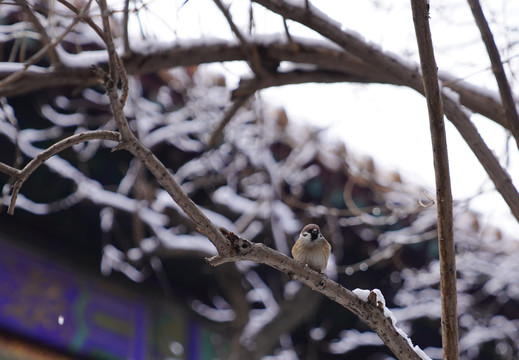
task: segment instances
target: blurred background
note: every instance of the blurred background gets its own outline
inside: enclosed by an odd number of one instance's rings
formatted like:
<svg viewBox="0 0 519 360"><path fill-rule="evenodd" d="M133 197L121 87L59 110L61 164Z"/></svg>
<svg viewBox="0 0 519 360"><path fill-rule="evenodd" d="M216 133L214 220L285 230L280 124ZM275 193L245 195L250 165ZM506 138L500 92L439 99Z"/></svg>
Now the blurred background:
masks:
<svg viewBox="0 0 519 360"><path fill-rule="evenodd" d="M212 2L190 0L174 2L109 2L114 35L129 73L129 95L124 111L135 133L173 173L179 185L216 225L287 254L305 223L317 223L333 248L326 275L350 289L380 289L400 328L433 359L441 359L439 272L432 162L424 100L395 85L313 84L276 87L246 96L239 108L231 112L248 80L256 75L245 63L217 59L239 60L239 42L234 41L224 16ZM394 357L361 320L337 304L271 268L251 262L240 262L213 267L204 261L217 251L137 160L125 151L112 152L113 141L92 141L69 148L48 160L22 186L14 216L6 214L13 179L2 173L3 207L0 217L0 359L389 359ZM498 197L465 148L453 174L465 173L464 180L453 180L455 186L471 189L465 193L454 192L460 327L460 351L463 359L513 359L519 356L519 285L517 224L499 199L482 206L480 200ZM40 57L21 79L0 86L0 162L18 168L59 140L76 133L99 129L115 130L108 98L90 71L90 64L106 65L105 47L91 23L77 22L51 54ZM73 12L88 4L84 1L12 2L0 2L0 78L5 78L33 59L49 38L56 39L74 20ZM293 33L306 39L295 46L333 50L328 41L292 21L284 31L282 18L249 1L233 1L232 16L248 39L265 43L264 53L276 52L280 37ZM321 12L387 22L384 28L393 30L393 14L406 14L411 22L409 4L369 2L362 5L346 2L336 14L326 1L319 5ZM383 36L370 33L366 27L341 19L342 24L410 60L416 60L413 39L407 32ZM513 86L517 29L502 20L514 12L503 3L488 19L507 36L507 64ZM514 179L517 152L506 129L501 126L489 140ZM481 74L481 78L468 78L485 87L492 75L486 65L461 65L455 60L448 71ZM437 2L431 10L432 23L452 20L451 6ZM456 43L471 49L478 32L460 32ZM304 64L285 61L275 71L305 70ZM89 19L100 25L99 9L92 1ZM461 138L450 138L455 161ZM456 29L464 29L470 17L457 18ZM465 2L455 2L453 9L466 12ZM125 36L125 13L129 13L129 35ZM440 41L439 54L453 49ZM232 114L221 133L215 131ZM131 41L125 53L124 39ZM275 17L275 26L266 26Z"/></svg>

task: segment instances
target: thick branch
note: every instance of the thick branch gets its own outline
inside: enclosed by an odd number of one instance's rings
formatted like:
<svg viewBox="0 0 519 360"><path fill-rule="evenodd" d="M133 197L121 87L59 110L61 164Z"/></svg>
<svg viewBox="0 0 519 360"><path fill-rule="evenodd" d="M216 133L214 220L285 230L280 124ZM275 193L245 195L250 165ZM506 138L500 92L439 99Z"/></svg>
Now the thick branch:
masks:
<svg viewBox="0 0 519 360"><path fill-rule="evenodd" d="M442 331L443 359L452 360L459 358L458 345L458 337L456 275L455 250L453 235L453 221L452 198L446 137L442 103L432 40L428 21L429 7L426 0L411 0L412 11L422 70L425 95L428 107L433 151L436 185L438 223L438 233L440 268L442 315L441 321Z"/></svg>
<svg viewBox="0 0 519 360"><path fill-rule="evenodd" d="M324 275L314 271L291 258L260 243L253 243L234 234L224 229L219 228L229 241L229 256L218 255L207 260L214 266L224 263L241 260L249 260L268 265L286 274L291 278L297 280L341 305L355 314L371 328L400 360L407 359L421 359L410 343L392 323L390 318L385 317L384 311L375 304L363 301L350 291Z"/></svg>
<svg viewBox="0 0 519 360"><path fill-rule="evenodd" d="M423 94L423 86L420 75L416 68L400 62L398 58L388 56L375 47L369 46L353 36L344 32L337 24L327 22L328 18L312 20L320 15L281 1L256 0L288 19L301 19L313 26L314 30L328 35L346 49L346 52L328 45L301 43L284 43L260 40L253 44L261 56L266 58L268 62L290 61L294 63L311 64L318 66L314 75L320 70L328 70L335 74L343 73L345 77L336 77L336 81L357 81L386 83L408 86ZM129 74L141 74L156 71L160 69L204 63L245 60L241 45L231 44L223 42L183 47L176 46L148 54L133 54L124 60L124 66ZM0 88L0 96L12 96L56 86L69 85L87 86L95 84L99 79L88 69L69 69L61 67L54 69L29 68L18 81ZM441 80L447 80L447 85L459 93L461 104L492 119L503 126L507 126L501 104L495 99L486 95L485 91L478 91L469 85L444 75ZM481 162L508 205L519 204L519 196L505 171L501 168L496 172L488 172L494 165ZM463 137L473 142L468 144L473 149L478 148L476 155L480 161L497 161L481 138L461 133ZM308 73L299 82L295 76L289 84L314 81ZM269 77L263 85L276 86L284 82L272 82ZM518 205L511 205L513 214L519 219L519 215ZM451 111L445 109L446 116L453 122ZM460 132L474 125L457 126ZM0 73L0 79L12 73ZM329 76L329 81L334 82L333 76ZM322 32L318 26L326 27ZM105 68L107 63L98 65ZM378 66L385 62L388 66ZM499 186L507 181L508 185ZM348 46L351 39L353 46Z"/></svg>
<svg viewBox="0 0 519 360"><path fill-rule="evenodd" d="M356 57L362 62L373 67L379 71L384 72L393 77L399 77L401 82L408 84L414 84L413 88L421 86L420 74L418 72L418 67L411 69L403 64L396 58L392 58L381 51L374 46L365 42L363 39L349 32L342 31L342 25L330 20L328 16L323 16L308 3L306 7L296 5L292 2L288 2L283 0L253 0L253 1L282 16L300 23L315 31L334 42L352 55Z"/></svg>
<svg viewBox="0 0 519 360"><path fill-rule="evenodd" d="M468 0L469 4L485 45L492 65L492 69L498 85L508 125L508 127L516 141L516 144L519 148L519 116L516 107L511 88L506 76L500 56L491 31L481 8L479 0Z"/></svg>
<svg viewBox="0 0 519 360"><path fill-rule="evenodd" d="M509 207L514 217L519 221L519 195L508 172L502 167L492 151L486 144L475 126L470 120L468 116L459 106L457 102L444 94L443 99L444 110L449 119L457 129L479 161L494 184L496 188L503 198Z"/></svg>
<svg viewBox="0 0 519 360"><path fill-rule="evenodd" d="M291 81L275 83L268 76L266 86L275 86L311 82L355 82L406 85L399 76L393 76L339 49L334 49L329 46L316 44L312 45L297 42L292 43L260 40L251 43L261 55L275 62L289 62L314 65L317 67L310 79L309 74L299 77L294 73ZM160 69L194 65L206 63L246 60L241 46L223 42L190 46L175 46L146 55L134 53L124 58L124 66L128 73L133 75L156 72ZM11 97L45 89L69 85L76 86L91 86L98 83L98 77L92 73L89 67L81 68L69 68L62 66L58 68L41 68L29 67L16 82L7 84L0 88L0 96ZM479 91L471 85L444 74L441 78L445 85L460 94L460 103L473 111L483 115L505 127L507 126L502 107L497 98L489 97L486 90ZM0 72L0 79L12 74L12 72ZM107 63L97 63L100 68L107 68ZM323 75L324 81L318 75L321 70ZM281 77L287 76L281 73Z"/></svg>
<svg viewBox="0 0 519 360"><path fill-rule="evenodd" d="M88 12L91 0L87 2L79 14L72 22L55 41L47 43L27 61L24 63L22 68L15 72L11 73L0 81L0 88L6 87L10 85L15 85L13 83L22 77L29 67L37 63L48 51L52 49L59 44L65 37L76 25L80 21L80 17Z"/></svg>
<svg viewBox="0 0 519 360"><path fill-rule="evenodd" d="M19 175L19 170L8 165L3 163L0 163L0 172L4 173L12 177L15 177Z"/></svg>
<svg viewBox="0 0 519 360"><path fill-rule="evenodd" d="M342 30L340 24L330 21L328 17L322 16L318 11L314 11L311 6L304 7L298 6L293 3L280 0L252 0L255 2L282 16L301 23L316 31L336 43L361 61L379 70L386 71L389 76L399 80L399 84L407 86L425 95L421 74L410 66L396 58L388 55L354 35ZM509 176L503 168L496 169L497 173L491 173L490 168L494 165L481 162L492 181L498 176L500 184L495 183L497 189L505 200L511 207L512 212L519 222L519 204L519 194L513 185L509 180ZM477 148L478 153L475 153L480 161L489 161L494 164L497 160L480 136L472 136L473 134L464 134L460 132L472 126L457 127L464 139L470 138L473 143L469 143L472 149ZM453 121L452 116L460 117L458 113L461 109L455 109L444 110L449 120ZM460 100L466 98L466 92ZM508 182L507 186L500 186Z"/></svg>
<svg viewBox="0 0 519 360"><path fill-rule="evenodd" d="M226 126L238 111L247 101L252 94L252 93L239 97L235 99L220 121L217 126L214 130L208 143L208 147L212 147L218 142L219 142L223 134L225 126Z"/></svg>

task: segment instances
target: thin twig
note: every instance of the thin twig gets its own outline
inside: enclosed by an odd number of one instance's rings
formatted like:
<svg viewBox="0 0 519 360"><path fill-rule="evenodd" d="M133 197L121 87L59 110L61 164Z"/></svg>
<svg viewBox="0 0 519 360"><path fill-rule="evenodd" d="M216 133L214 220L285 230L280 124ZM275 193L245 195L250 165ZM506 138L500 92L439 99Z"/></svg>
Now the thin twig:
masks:
<svg viewBox="0 0 519 360"><path fill-rule="evenodd" d="M197 230L208 238L216 248L220 255L225 256L229 254L228 243L221 233L183 191L170 172L158 158L153 153L153 152L141 143L132 132L124 114L123 104L118 97L117 88L113 76L118 74L119 70L117 68L121 63L118 62L109 22L106 0L99 0L99 4L103 17L104 37L109 57L109 73L105 73L100 69L96 67L96 72L102 79L106 88L115 122L121 134L121 140L115 150L124 149L128 151L141 161L144 165L157 180L184 212L197 225Z"/></svg>
<svg viewBox="0 0 519 360"><path fill-rule="evenodd" d="M97 140L106 140L119 141L120 139L119 133L113 131L103 130L97 130L76 134L61 140L43 151L33 159L21 170L17 170L0 163L0 171L4 172L16 178L16 180L12 188L11 201L7 212L12 215L15 207L18 194L23 184L36 169L37 169L47 160L58 153L72 146L86 141Z"/></svg>
<svg viewBox="0 0 519 360"><path fill-rule="evenodd" d="M106 0L99 0L99 6L102 14L103 30L103 39L106 45L109 59L109 72L105 73L101 69L96 68L97 72L103 80L109 98L114 119L121 134L123 142L127 142L136 138L131 131L123 111L124 103L119 96L117 86L119 76L122 76L123 83L125 82L126 72L123 64L115 49L111 29L109 17L109 13ZM123 90L123 96L125 101L126 97Z"/></svg>
<svg viewBox="0 0 519 360"><path fill-rule="evenodd" d="M322 16L317 12L307 12L303 7L281 0L251 0L284 17L299 22L334 42L375 70L385 72L391 83L407 86L424 95L424 88L421 74L414 67L402 62L398 59L385 53L351 33L344 31L326 17ZM519 222L519 194L512 183L508 174L499 164L493 153L487 146L466 114L461 110L460 106L444 95L445 114L456 127L483 166L498 190L511 209L515 217ZM470 90L468 85L460 98L463 104L474 94L476 98L485 100L480 102L472 98L470 102L472 107L476 106L481 111L480 105L484 102L495 109L495 113L491 118L506 127L507 124L498 120L502 117L498 112L503 108L487 97ZM485 113L491 115L493 111L487 107Z"/></svg>
<svg viewBox="0 0 519 360"><path fill-rule="evenodd" d="M4 87L9 84L17 80L22 77L29 67L37 62L46 54L49 49L53 48L59 44L64 38L75 26L79 22L81 17L88 11L90 4L92 0L90 0L82 9L80 13L55 41L48 43L44 46L25 63L22 69L13 73L0 81L0 88Z"/></svg>
<svg viewBox="0 0 519 360"><path fill-rule="evenodd" d="M269 74L268 73L261 62L261 57L257 53L257 49L249 44L238 28L235 24L230 13L228 8L224 6L220 0L213 0L217 6L223 14L227 21L232 31L238 39L241 45L244 54L252 70L258 78L259 77Z"/></svg>
<svg viewBox="0 0 519 360"><path fill-rule="evenodd" d="M107 4L107 0L98 0L99 8L100 8L103 26L104 31L103 34L103 39L106 45L109 58L109 75L115 86L117 85L119 79L118 62L117 57L118 57L113 39L112 34L109 15L110 15Z"/></svg>
<svg viewBox="0 0 519 360"><path fill-rule="evenodd" d="M21 7L31 23L32 23L38 33L40 34L42 42L45 45L51 44L51 40L48 35L44 28L38 19L29 6L28 2L24 0L16 0L17 4ZM56 65L60 63L59 58L55 50L54 46L47 47L51 65Z"/></svg>
<svg viewBox="0 0 519 360"><path fill-rule="evenodd" d="M496 79L508 123L508 127L516 141L516 144L519 148L519 117L511 88L506 76L501 59L500 54L493 37L492 33L482 10L479 0L468 0L469 5L481 34L482 39L486 47L492 66L492 70Z"/></svg>
<svg viewBox="0 0 519 360"><path fill-rule="evenodd" d="M250 95L241 96L234 100L231 106L225 113L223 117L218 124L218 125L213 132L208 142L208 147L214 147L217 142L219 142L222 137L223 133L225 127L230 121L241 107L245 104L252 94L248 94Z"/></svg>
<svg viewBox="0 0 519 360"><path fill-rule="evenodd" d="M129 33L128 29L129 19L129 6L130 0L125 0L123 14L123 24L122 22L123 30L124 51L125 55L130 53L131 52L129 40Z"/></svg>
<svg viewBox="0 0 519 360"><path fill-rule="evenodd" d="M452 198L450 178L442 100L438 79L433 45L429 25L429 10L426 0L411 0L412 11L422 70L424 88L429 114L436 182L438 238L441 282L440 281L442 312L441 320L442 330L443 360L455 360L459 358L458 342L459 340L458 331L456 277L455 248L453 234L453 221Z"/></svg>
<svg viewBox="0 0 519 360"><path fill-rule="evenodd" d="M288 25L287 20L284 16L283 18L283 22L285 33L287 40L289 43L293 48L293 49L297 51L298 49L297 43L294 41L290 33Z"/></svg>
<svg viewBox="0 0 519 360"><path fill-rule="evenodd" d="M103 32L101 28L95 23L91 17L85 16L81 16L81 20L86 22L98 35L102 40L103 38ZM79 16L82 12L76 7L72 4L65 0L58 0L58 2L59 2L70 10L74 13Z"/></svg>
<svg viewBox="0 0 519 360"><path fill-rule="evenodd" d="M417 360L421 359L409 341L395 327L391 320L385 316L384 311L376 305L360 299L349 290L327 277L312 270L291 258L260 243L254 243L240 237L225 229L219 228L228 240L232 253L228 256L217 255L207 260L213 266L240 260L249 260L268 265L286 274L293 279L297 280L336 302L356 315L371 328L400 360Z"/></svg>

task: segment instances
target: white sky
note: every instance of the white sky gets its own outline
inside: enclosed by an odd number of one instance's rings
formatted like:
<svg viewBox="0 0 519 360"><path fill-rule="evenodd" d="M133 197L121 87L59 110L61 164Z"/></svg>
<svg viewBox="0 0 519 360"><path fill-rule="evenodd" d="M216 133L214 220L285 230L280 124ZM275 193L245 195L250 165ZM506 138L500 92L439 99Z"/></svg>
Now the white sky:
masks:
<svg viewBox="0 0 519 360"><path fill-rule="evenodd" d="M325 129L329 136L343 140L349 151L359 155L373 157L378 168L400 171L404 179L428 187L434 192L434 172L426 104L423 97L409 89L386 85L308 84L267 89L260 93L272 105L286 108L291 120L305 122ZM493 90L497 88L489 67L489 61L466 0L432 0L430 16L437 63L440 71L446 71L477 85ZM354 31L388 51L413 61L418 61L410 5L409 1L313 0L319 9L344 25L345 29ZM454 127L447 121L447 133L454 200L463 200L479 192L482 187L486 192L472 200L472 208L485 214L484 220L492 224L499 224L511 235L519 235L519 226L498 193L494 189L486 174ZM183 0L155 0L146 17L154 25L153 32L163 41L187 42L191 39L232 38L228 24L211 0L190 0L182 7ZM482 3L502 53L502 60L511 59L511 66L518 65L517 48L505 46L519 39L519 32L509 30L516 27L519 16L519 2L501 0ZM472 119L489 146L501 157L505 154L506 134L500 127L475 114ZM265 11L259 5L254 5L256 34L276 34L284 32L280 18ZM238 25L248 27L248 11L250 4L248 0L233 0L231 10ZM519 157L515 143L511 142L509 173L519 187ZM321 38L317 34L289 21L290 32L294 35ZM229 79L237 82L245 66L225 64L225 70L229 72ZM517 83L511 78L512 86Z"/></svg>

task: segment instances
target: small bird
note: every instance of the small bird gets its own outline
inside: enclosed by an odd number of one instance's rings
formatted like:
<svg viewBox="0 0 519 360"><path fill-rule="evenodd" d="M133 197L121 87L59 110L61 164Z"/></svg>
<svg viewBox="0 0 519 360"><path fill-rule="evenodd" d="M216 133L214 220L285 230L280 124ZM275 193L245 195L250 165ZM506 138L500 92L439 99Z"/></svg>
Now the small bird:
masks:
<svg viewBox="0 0 519 360"><path fill-rule="evenodd" d="M323 272L327 266L329 255L330 255L331 247L327 240L323 236L318 225L314 224L307 224L302 230L298 239L292 248L292 255L294 259L306 265L312 269L319 272Z"/></svg>

